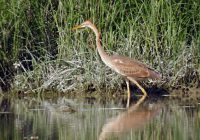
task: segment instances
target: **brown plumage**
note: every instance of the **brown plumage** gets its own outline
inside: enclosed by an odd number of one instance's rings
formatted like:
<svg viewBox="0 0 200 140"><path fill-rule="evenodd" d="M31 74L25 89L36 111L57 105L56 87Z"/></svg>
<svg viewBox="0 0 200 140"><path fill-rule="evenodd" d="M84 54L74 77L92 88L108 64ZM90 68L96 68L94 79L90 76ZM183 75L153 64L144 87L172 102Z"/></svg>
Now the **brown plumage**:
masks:
<svg viewBox="0 0 200 140"><path fill-rule="evenodd" d="M127 57L116 55L112 56L111 55L111 59L113 64L116 68L114 68L117 72L126 77L132 77L136 80L145 80L145 78L157 79L161 78L160 74L152 69L150 68L146 65L138 61Z"/></svg>
<svg viewBox="0 0 200 140"><path fill-rule="evenodd" d="M161 75L157 72L150 68L146 65L136 60L132 59L128 57L116 55L110 56L107 54L106 53L102 47L101 44L100 34L97 29L96 26L89 21L86 21L81 24L72 28L75 29L83 28L87 27L93 30L96 36L96 45L100 56L103 62L112 69L123 76L126 77L126 81L128 94L127 106L129 106L130 94L129 84L129 80L138 86L143 93L144 94L142 98L145 99L147 95L146 91L141 87L137 81L139 81L144 80L148 78L155 79L160 79L161 77Z"/></svg>

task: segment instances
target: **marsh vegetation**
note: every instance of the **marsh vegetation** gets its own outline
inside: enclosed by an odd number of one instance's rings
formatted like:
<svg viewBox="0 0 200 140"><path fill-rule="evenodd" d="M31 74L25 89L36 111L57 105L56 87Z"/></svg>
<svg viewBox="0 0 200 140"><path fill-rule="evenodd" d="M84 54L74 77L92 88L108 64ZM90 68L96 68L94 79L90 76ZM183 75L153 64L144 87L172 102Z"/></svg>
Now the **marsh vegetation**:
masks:
<svg viewBox="0 0 200 140"><path fill-rule="evenodd" d="M89 89L93 89L99 91L103 89L107 91L114 90L123 90L123 81L120 76L105 66L101 61L95 49L94 35L88 29L88 32L72 32L71 28L87 19L93 21L101 31L102 35L102 43L107 52L111 54L116 53L138 59L159 71L164 75L164 85L162 81L162 86L167 88L173 86L181 85L186 86L199 86L200 54L200 1L181 1L177 2L173 0L169 1L162 0L154 1L133 1L129 0L125 2L117 1L81 1L63 0L59 1L53 0L37 2L37 1L19 0L21 1L12 0L8 1L2 0L0 4L0 85L3 91L10 89L28 92L40 92L47 89L64 92Z"/></svg>

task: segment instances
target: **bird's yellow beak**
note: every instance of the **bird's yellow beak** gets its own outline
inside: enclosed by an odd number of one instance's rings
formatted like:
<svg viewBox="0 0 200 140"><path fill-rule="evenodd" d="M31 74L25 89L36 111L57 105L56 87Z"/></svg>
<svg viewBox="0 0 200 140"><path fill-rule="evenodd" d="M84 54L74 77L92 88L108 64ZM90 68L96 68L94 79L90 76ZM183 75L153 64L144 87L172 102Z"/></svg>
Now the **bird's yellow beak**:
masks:
<svg viewBox="0 0 200 140"><path fill-rule="evenodd" d="M82 25L77 25L71 29L74 30L84 28L84 26Z"/></svg>

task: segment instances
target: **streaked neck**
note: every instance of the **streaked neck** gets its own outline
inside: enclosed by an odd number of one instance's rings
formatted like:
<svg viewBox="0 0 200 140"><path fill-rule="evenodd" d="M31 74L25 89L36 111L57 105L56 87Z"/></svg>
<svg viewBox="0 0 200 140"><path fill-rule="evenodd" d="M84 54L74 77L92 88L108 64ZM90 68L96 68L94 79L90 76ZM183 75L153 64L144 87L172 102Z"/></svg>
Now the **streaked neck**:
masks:
<svg viewBox="0 0 200 140"><path fill-rule="evenodd" d="M93 24L90 28L94 31L96 38L96 43L97 49L102 60L105 62L105 59L108 59L109 56L107 55L103 48L101 44L101 38L100 34L97 29Z"/></svg>

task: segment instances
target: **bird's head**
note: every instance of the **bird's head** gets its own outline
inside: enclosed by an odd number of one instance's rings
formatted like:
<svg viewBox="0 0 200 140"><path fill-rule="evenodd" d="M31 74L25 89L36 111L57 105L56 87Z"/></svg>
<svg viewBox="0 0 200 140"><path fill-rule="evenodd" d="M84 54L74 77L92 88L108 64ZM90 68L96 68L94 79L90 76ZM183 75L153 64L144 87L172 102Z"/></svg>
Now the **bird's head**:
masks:
<svg viewBox="0 0 200 140"><path fill-rule="evenodd" d="M93 25L91 21L88 20L79 25L76 25L76 26L72 28L72 30L81 29L81 28L90 27L90 29L92 25Z"/></svg>

